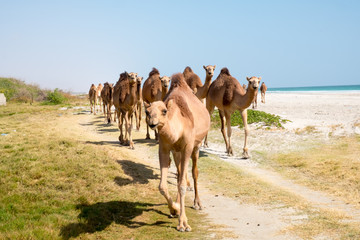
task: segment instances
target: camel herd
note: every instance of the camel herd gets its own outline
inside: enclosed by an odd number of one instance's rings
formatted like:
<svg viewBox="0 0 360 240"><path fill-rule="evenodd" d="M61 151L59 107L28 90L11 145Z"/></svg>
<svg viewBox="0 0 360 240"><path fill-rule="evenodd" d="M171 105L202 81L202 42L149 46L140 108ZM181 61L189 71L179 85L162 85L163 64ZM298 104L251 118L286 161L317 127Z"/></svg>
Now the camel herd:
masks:
<svg viewBox="0 0 360 240"><path fill-rule="evenodd" d="M216 65L203 66L206 73L205 83L203 85L200 78L190 67L186 67L183 73L174 74L171 78L167 76L161 76L157 69L153 68L141 89L142 78L135 73L122 72L115 86L106 82L103 87L100 83L98 87L92 84L89 93L89 97L92 113L96 114L96 105L102 102L105 117L108 123L112 122L111 113L111 105L115 107L114 121L118 120L118 125L120 132L119 140L122 145L126 145L134 149L131 132L133 127L133 121L134 115L136 120L136 129L140 128L142 105L145 109L147 129L146 139L150 139L149 127L155 132L155 138L159 144L159 158L161 174L159 189L161 194L166 198L171 215L179 215L179 223L177 227L178 231L191 231L185 212L185 196L188 182L187 175L190 157L192 161L192 174L194 182L195 197L193 209L202 209L197 184L198 174L197 163L199 156L199 149L204 139L204 147L208 146L207 136L210 126L210 117L216 106L218 110L221 122L221 130L226 146L226 151L229 155L233 154L231 143L231 123L230 118L236 109L240 111L244 125L245 137L243 151L243 158L249 158L247 142L249 131L247 120L247 109L253 102L253 109L257 104L257 94L260 84L261 77L247 77L248 84L246 89L232 76L227 68L222 68L217 78L212 82ZM170 196L167 187L167 176L170 163L170 153L172 154L178 173L178 193L175 203ZM261 94L261 101L265 104L265 93L267 88L264 82L260 86ZM122 127L125 121L125 134ZM206 99L206 105L202 102Z"/></svg>

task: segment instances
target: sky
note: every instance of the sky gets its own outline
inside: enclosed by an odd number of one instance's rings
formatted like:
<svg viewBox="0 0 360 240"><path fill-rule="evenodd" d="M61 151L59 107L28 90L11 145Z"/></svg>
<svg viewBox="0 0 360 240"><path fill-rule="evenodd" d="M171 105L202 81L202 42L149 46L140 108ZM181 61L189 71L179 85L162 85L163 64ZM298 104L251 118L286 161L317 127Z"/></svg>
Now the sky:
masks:
<svg viewBox="0 0 360 240"><path fill-rule="evenodd" d="M87 92L92 84L108 82L115 83L123 71L136 72L145 79L153 67L157 68L161 75L170 76L175 73L183 71L187 65L205 82L205 72L203 65L216 65L215 78L223 67L227 67L232 75L242 84L246 82L246 76L259 76L269 87L286 87L360 84L360 1L342 0L336 1L306 0L222 1L171 1L143 0L120 1L62 0L46 1L34 0L30 1L0 0L0 77L12 77L50 89L58 88L74 92Z"/></svg>

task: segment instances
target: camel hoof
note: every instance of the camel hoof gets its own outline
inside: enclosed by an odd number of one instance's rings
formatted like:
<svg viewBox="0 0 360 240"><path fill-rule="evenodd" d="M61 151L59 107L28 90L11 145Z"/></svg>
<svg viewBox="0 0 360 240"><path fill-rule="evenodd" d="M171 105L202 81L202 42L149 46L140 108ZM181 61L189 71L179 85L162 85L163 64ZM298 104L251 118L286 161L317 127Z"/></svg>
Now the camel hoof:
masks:
<svg viewBox="0 0 360 240"><path fill-rule="evenodd" d="M147 139L145 140L151 139L149 135L147 135L145 139Z"/></svg>
<svg viewBox="0 0 360 240"><path fill-rule="evenodd" d="M193 191L194 189L190 186L188 186L187 189L187 191Z"/></svg>
<svg viewBox="0 0 360 240"><path fill-rule="evenodd" d="M198 205L194 205L191 207L195 210L202 210L202 207Z"/></svg>
<svg viewBox="0 0 360 240"><path fill-rule="evenodd" d="M249 159L250 157L248 153L246 152L243 153L243 158L245 159Z"/></svg>

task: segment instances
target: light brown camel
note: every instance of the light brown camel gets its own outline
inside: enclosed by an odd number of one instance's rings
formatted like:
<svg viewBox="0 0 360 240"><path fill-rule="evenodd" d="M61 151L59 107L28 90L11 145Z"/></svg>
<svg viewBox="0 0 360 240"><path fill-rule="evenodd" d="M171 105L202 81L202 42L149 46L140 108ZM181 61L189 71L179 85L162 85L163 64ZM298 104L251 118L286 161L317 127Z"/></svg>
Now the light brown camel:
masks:
<svg viewBox="0 0 360 240"><path fill-rule="evenodd" d="M261 95L261 102L265 104L265 94L267 90L267 87L263 81L260 87Z"/></svg>
<svg viewBox="0 0 360 240"><path fill-rule="evenodd" d="M133 114L137 105L137 73L129 73L125 72L121 74L120 73L120 77L114 88L114 93L113 100L116 110L117 108L118 125L120 130L120 134L119 139L120 143L124 145L129 145L129 149L134 149L134 144L133 144L131 132L132 128L132 120ZM124 136L122 126L125 119L125 139Z"/></svg>
<svg viewBox="0 0 360 240"><path fill-rule="evenodd" d="M242 84L244 85L242 86L245 91L245 93L247 88L246 84Z"/></svg>
<svg viewBox="0 0 360 240"><path fill-rule="evenodd" d="M89 91L88 95L90 103L91 111L92 114L93 112L95 116L96 114L96 86L93 84L92 84Z"/></svg>
<svg viewBox="0 0 360 240"><path fill-rule="evenodd" d="M197 180L198 176L197 162L199 157L199 148L210 127L210 117L207 110L204 105L193 93L185 81L182 74L179 73L172 76L171 88L164 101L157 101L150 104L144 103L146 110L148 124L153 129L157 128L159 137L159 158L161 174L161 178L159 188L161 194L166 198L171 215L179 214L179 223L176 230L183 231L191 231L191 227L188 223L185 211L185 196L187 188L187 175L189 160L191 156L193 162L192 167L192 172L194 180L195 197L194 204L194 209L201 209L201 204L198 192ZM167 183L167 176L170 163L170 152L172 152L178 171L178 191L176 203L173 201L168 192Z"/></svg>
<svg viewBox="0 0 360 240"><path fill-rule="evenodd" d="M242 118L244 124L245 136L243 151L243 158L249 158L247 143L247 139L249 134L249 128L247 124L247 109L251 104L255 93L258 89L261 78L254 77L248 78L247 76L248 85L246 94L240 84L235 78L231 76L227 68L223 68L215 81L211 85L208 92L206 104L208 110L211 116L215 106L218 108L221 121L221 131L226 144L227 154L232 155L233 153L230 142L231 134L231 114L236 110L240 110ZM227 131L227 135L225 129L225 121L226 119ZM206 137L204 145L207 146L207 139Z"/></svg>
<svg viewBox="0 0 360 240"><path fill-rule="evenodd" d="M97 103L99 106L100 112L102 112L102 101L101 92L103 88L103 85L100 83L99 83L96 89Z"/></svg>
<svg viewBox="0 0 360 240"><path fill-rule="evenodd" d="M142 108L143 101L142 100L142 94L141 83L143 79L143 77L137 77L137 92L136 90L137 98L137 105L135 109L136 128L138 130L140 129Z"/></svg>
<svg viewBox="0 0 360 240"><path fill-rule="evenodd" d="M196 96L201 100L205 98L206 98L207 93L209 88L210 87L212 78L214 74L214 71L216 67L216 65L212 66L213 65L211 65L205 66L202 67L205 69L206 73L205 83L203 85L198 75L195 74L190 67L186 67L184 70L183 74L185 78L185 80Z"/></svg>
<svg viewBox="0 0 360 240"><path fill-rule="evenodd" d="M104 111L104 115L107 120L108 123L111 123L111 107L113 104L113 84L109 84L107 81L105 84L104 82L104 87L102 88L101 95L103 106Z"/></svg>
<svg viewBox="0 0 360 240"><path fill-rule="evenodd" d="M254 92L254 97L252 103L252 109L256 109L257 107L257 102L258 94L258 90Z"/></svg>
<svg viewBox="0 0 360 240"><path fill-rule="evenodd" d="M142 94L142 98L145 104L146 103L151 103L155 101L162 101L166 95L168 91L168 87L170 82L170 78L166 76L160 77L160 75L159 71L155 68L153 68L151 72L150 71L149 76L145 81L143 85ZM146 139L150 139L149 128L148 123L147 125L147 130ZM156 130L154 130L155 134L155 139L157 140L158 139Z"/></svg>

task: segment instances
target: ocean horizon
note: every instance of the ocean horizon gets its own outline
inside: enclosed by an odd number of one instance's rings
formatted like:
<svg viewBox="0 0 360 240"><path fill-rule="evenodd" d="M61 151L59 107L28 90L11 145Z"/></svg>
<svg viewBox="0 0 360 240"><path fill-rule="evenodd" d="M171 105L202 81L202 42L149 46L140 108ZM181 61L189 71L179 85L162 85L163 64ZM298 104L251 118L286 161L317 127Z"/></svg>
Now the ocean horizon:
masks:
<svg viewBox="0 0 360 240"><path fill-rule="evenodd" d="M284 87L270 88L269 86L267 91L272 92L316 92L321 91L319 92L334 91L360 91L360 85L337 85L333 86L314 86L294 87Z"/></svg>

